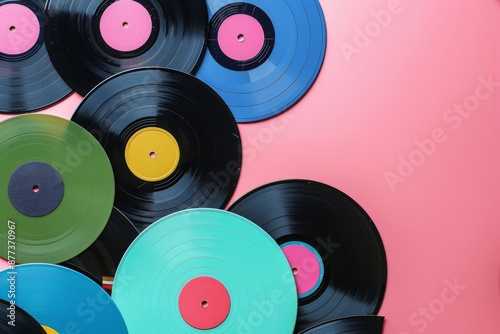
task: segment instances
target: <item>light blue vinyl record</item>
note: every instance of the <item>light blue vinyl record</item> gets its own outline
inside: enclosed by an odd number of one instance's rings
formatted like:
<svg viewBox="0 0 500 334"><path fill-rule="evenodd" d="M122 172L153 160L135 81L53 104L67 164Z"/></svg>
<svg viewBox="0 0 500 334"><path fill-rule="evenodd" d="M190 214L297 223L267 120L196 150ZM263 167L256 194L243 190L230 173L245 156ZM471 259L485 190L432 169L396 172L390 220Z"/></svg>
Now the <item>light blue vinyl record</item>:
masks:
<svg viewBox="0 0 500 334"><path fill-rule="evenodd" d="M124 320L119 310L109 295L98 285L80 273L61 266L49 264L23 264L10 269L0 271L0 298L9 301L14 300L16 304L27 312L39 323L58 333L103 334L128 334Z"/></svg>
<svg viewBox="0 0 500 334"><path fill-rule="evenodd" d="M214 209L191 209L172 214L159 220L143 231L126 252L118 268L112 293L112 297L121 311L130 332L139 334L148 333L176 334L185 333L270 333L292 334L295 326L298 305L296 288L292 271L285 256L275 241L259 227L245 218L226 211Z"/></svg>

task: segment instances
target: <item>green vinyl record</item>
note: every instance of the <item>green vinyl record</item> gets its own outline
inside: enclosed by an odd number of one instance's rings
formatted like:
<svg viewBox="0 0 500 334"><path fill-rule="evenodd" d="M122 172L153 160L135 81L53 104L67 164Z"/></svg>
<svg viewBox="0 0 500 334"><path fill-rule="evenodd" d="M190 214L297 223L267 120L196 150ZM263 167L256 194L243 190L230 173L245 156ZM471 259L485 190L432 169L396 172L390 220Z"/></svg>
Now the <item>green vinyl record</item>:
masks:
<svg viewBox="0 0 500 334"><path fill-rule="evenodd" d="M47 263L61 263L79 254L94 242L103 230L110 216L114 199L114 180L112 168L107 156L97 140L87 131L75 123L56 116L37 114L31 114L8 119L0 123L0 209L0 257L20 263L42 262Z"/></svg>
<svg viewBox="0 0 500 334"><path fill-rule="evenodd" d="M275 241L259 227L245 218L223 210L202 208L177 212L159 220L144 230L128 249L119 265L115 279L112 297L123 315L130 333L292 333L295 326L298 305L297 292L292 271L285 256Z"/></svg>

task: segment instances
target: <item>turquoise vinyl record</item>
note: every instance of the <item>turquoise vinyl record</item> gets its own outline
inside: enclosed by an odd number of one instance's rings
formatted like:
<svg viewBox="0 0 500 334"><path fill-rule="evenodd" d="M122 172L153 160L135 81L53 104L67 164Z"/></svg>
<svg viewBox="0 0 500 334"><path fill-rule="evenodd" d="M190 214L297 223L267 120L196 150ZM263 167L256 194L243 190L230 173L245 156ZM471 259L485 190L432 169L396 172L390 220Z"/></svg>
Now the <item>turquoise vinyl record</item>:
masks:
<svg viewBox="0 0 500 334"><path fill-rule="evenodd" d="M124 320L119 310L107 292L91 280L78 272L61 266L49 264L23 264L10 269L0 271L0 298L7 301L14 300L16 305L22 308L27 312L39 323L59 333L95 333L124 334L128 333Z"/></svg>
<svg viewBox="0 0 500 334"><path fill-rule="evenodd" d="M159 220L143 231L126 252L118 268L114 283L112 297L122 313L130 333L251 333L293 333L297 314L297 293L292 271L282 251L275 241L259 227L245 218L223 210L202 208L187 210L175 213Z"/></svg>

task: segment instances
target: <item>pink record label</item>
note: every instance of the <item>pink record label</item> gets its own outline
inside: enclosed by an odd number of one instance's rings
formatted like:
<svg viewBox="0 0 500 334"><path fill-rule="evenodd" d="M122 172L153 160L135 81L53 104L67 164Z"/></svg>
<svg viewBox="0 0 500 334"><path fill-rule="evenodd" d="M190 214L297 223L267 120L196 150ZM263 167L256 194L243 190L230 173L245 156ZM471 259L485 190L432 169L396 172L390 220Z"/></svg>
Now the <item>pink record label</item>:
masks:
<svg viewBox="0 0 500 334"><path fill-rule="evenodd" d="M297 287L299 298L305 297L313 293L319 286L323 277L323 264L320 255L310 246L304 243L296 242L292 242L282 245L282 249L292 269Z"/></svg>
<svg viewBox="0 0 500 334"><path fill-rule="evenodd" d="M218 32L218 42L221 49L225 55L234 60L241 61L247 61L257 56L262 49L265 41L265 35L262 27L258 20L246 14L235 14L226 19L221 25Z"/></svg>
<svg viewBox="0 0 500 334"><path fill-rule="evenodd" d="M17 4L8 4L0 6L0 52L9 55L18 55L29 51L36 43L40 35L40 24L34 12L25 6Z"/></svg>
<svg viewBox="0 0 500 334"><path fill-rule="evenodd" d="M198 277L188 282L181 291L178 304L181 315L186 322L193 327L202 330L206 330L215 328L223 323L229 314L231 303L229 293L222 283L215 279L210 277Z"/></svg>
<svg viewBox="0 0 500 334"><path fill-rule="evenodd" d="M152 21L149 13L145 7L135 1L129 0L121 0L110 5L103 13L100 22L100 30L103 40L112 48L118 51L125 52L130 52L138 49L144 45L150 37L152 32Z"/></svg>

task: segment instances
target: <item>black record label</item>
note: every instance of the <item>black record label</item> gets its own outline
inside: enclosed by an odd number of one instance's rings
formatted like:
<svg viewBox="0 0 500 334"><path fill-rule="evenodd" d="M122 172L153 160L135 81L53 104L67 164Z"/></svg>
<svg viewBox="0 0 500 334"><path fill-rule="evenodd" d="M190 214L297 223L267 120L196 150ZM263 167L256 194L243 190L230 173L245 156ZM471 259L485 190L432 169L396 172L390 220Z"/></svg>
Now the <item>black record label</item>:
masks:
<svg viewBox="0 0 500 334"><path fill-rule="evenodd" d="M355 315L372 315L378 312L384 296L387 277L387 265L383 244L375 225L365 211L352 199L342 192L326 184L305 180L287 180L263 186L244 196L231 206L229 210L243 216L256 223L272 236L281 247L287 258L295 276L299 301L299 310L296 331L300 331L333 318Z"/></svg>

